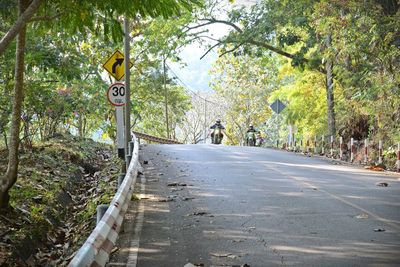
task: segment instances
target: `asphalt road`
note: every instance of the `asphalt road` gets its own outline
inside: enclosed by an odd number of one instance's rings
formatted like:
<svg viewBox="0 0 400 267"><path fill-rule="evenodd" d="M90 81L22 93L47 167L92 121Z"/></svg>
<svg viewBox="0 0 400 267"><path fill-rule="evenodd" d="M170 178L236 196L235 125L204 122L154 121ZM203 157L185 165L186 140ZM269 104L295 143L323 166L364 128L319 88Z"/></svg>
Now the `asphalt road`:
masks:
<svg viewBox="0 0 400 267"><path fill-rule="evenodd" d="M335 163L328 159L312 158L288 152L259 148L210 145L145 145L140 151L144 173L136 186L135 198L132 202L118 246L118 250L113 256L109 266L168 267L182 267L189 263L200 266L290 266L400 266L400 176L379 173ZM387 183L388 187L376 186L381 182Z"/></svg>

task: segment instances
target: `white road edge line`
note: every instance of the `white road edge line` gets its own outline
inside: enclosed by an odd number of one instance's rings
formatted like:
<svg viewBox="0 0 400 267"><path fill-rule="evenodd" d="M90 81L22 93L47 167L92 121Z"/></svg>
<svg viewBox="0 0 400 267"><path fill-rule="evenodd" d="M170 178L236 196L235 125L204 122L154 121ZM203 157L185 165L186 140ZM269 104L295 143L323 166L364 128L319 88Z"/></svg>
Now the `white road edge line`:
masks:
<svg viewBox="0 0 400 267"><path fill-rule="evenodd" d="M131 239L130 246L130 250L127 261L126 266L129 267L135 267L137 266L138 256L140 237L140 235L142 228L144 220L144 211L145 209L143 200L139 200L138 214L137 216L136 223L134 231L134 237L132 241ZM145 187L146 179L144 175L141 175L141 182L140 186L141 190L141 195L145 195Z"/></svg>

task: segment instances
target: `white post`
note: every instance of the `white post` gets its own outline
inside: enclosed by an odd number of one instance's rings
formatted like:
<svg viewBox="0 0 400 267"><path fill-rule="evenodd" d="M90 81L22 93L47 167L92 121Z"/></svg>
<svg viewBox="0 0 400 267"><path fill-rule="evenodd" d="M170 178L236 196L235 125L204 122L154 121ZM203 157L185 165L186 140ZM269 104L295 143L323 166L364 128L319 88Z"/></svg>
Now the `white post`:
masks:
<svg viewBox="0 0 400 267"><path fill-rule="evenodd" d="M323 135L321 139L322 140L321 144L322 142L321 154L324 155L325 153L325 146L324 148L325 144L324 137Z"/></svg>
<svg viewBox="0 0 400 267"><path fill-rule="evenodd" d="M343 158L343 149L342 151L343 143L343 138L341 135L339 141L340 142L339 149L340 160L344 159Z"/></svg>
<svg viewBox="0 0 400 267"><path fill-rule="evenodd" d="M315 136L314 141L314 154L317 154L317 136Z"/></svg>
<svg viewBox="0 0 400 267"><path fill-rule="evenodd" d="M383 150L383 144L382 140L379 140L379 151L378 164L382 164L383 160L382 162Z"/></svg>
<svg viewBox="0 0 400 267"><path fill-rule="evenodd" d="M353 162L354 160L354 138L351 138L351 153L350 151L351 155L350 161Z"/></svg>
<svg viewBox="0 0 400 267"><path fill-rule="evenodd" d="M397 156L397 163L396 161L397 165L397 172L400 172L400 143L398 143Z"/></svg>
<svg viewBox="0 0 400 267"><path fill-rule="evenodd" d="M364 158L365 164L368 164L368 139L365 139L365 143L364 154L365 160Z"/></svg>
<svg viewBox="0 0 400 267"><path fill-rule="evenodd" d="M117 140L118 156L123 159L124 159L125 152L124 133L125 129L124 128L124 115L123 106L116 106L116 114L117 134Z"/></svg>
<svg viewBox="0 0 400 267"><path fill-rule="evenodd" d="M332 158L333 156L333 152L334 142L334 138L335 137L331 136L331 151L330 152Z"/></svg>
<svg viewBox="0 0 400 267"><path fill-rule="evenodd" d="M295 140L294 133L292 133L291 141L292 139L291 144L291 150L293 151L297 150L295 148Z"/></svg>

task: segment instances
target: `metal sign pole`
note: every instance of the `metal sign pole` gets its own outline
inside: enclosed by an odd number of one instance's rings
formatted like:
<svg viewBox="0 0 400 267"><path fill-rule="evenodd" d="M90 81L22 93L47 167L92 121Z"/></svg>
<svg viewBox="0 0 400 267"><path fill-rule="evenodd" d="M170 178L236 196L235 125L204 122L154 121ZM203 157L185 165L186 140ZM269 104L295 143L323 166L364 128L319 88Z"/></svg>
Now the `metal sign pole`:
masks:
<svg viewBox="0 0 400 267"><path fill-rule="evenodd" d="M128 144L131 140L130 127L131 129L130 116L130 106L131 108L130 101L130 47L129 26L129 22L127 16L125 16L124 19L124 29L125 33L124 38L124 59L125 81L125 137L125 155L129 155L129 148ZM126 162L127 168L128 170L129 163L130 162Z"/></svg>

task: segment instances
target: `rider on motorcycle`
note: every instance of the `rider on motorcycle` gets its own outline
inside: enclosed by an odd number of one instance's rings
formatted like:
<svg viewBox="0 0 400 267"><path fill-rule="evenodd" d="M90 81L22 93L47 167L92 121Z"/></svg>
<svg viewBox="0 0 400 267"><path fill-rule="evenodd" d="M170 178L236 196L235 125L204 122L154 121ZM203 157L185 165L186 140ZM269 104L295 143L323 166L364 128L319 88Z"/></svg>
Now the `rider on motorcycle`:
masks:
<svg viewBox="0 0 400 267"><path fill-rule="evenodd" d="M220 142L218 143L221 143L224 135L222 134L225 133L225 127L222 125L220 120L218 119L217 119L215 124L210 127L211 137L212 140L214 140L214 132L218 129L220 129L219 134ZM209 134L210 136L210 133Z"/></svg>
<svg viewBox="0 0 400 267"><path fill-rule="evenodd" d="M262 136L261 137L261 133L259 130L256 134L256 144L254 145L259 146L261 146L263 144L264 140Z"/></svg>
<svg viewBox="0 0 400 267"><path fill-rule="evenodd" d="M249 146L254 146L255 144L256 137L255 134L257 131L255 130L253 125L250 125L249 128L246 133L246 145Z"/></svg>

